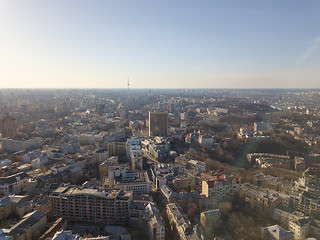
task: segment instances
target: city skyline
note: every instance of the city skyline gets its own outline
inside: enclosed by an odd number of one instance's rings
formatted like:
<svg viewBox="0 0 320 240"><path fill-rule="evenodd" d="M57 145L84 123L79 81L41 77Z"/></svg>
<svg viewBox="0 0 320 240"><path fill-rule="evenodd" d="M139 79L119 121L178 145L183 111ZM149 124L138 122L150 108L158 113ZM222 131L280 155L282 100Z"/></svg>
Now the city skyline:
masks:
<svg viewBox="0 0 320 240"><path fill-rule="evenodd" d="M0 26L2 30L0 40L0 63L2 67L0 74L1 88L127 88L128 75L130 79L130 88L309 88L320 88L319 76L320 50L320 36L318 28L320 3L316 1L303 2L299 1L279 1L258 2L249 0L240 2L234 1L223 2L215 1L204 1L200 4L190 1L164 1L160 2L142 1L96 1L92 2L80 1L57 1L51 2L33 1L29 2L19 1L0 1Z"/></svg>

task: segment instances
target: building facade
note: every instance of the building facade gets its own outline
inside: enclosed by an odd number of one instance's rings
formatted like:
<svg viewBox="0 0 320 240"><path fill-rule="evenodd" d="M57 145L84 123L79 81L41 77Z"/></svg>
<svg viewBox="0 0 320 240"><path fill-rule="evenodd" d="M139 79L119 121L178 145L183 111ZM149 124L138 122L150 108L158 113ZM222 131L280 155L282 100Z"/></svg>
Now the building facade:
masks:
<svg viewBox="0 0 320 240"><path fill-rule="evenodd" d="M62 185L50 195L50 201L51 215L55 217L63 217L71 221L113 224L118 224L123 225L129 222L129 207L132 200L132 193L119 190L110 190L88 189L83 189L79 187L70 185L64 186Z"/></svg>
<svg viewBox="0 0 320 240"><path fill-rule="evenodd" d="M168 135L168 113L166 112L149 112L149 136L160 136L167 137Z"/></svg>

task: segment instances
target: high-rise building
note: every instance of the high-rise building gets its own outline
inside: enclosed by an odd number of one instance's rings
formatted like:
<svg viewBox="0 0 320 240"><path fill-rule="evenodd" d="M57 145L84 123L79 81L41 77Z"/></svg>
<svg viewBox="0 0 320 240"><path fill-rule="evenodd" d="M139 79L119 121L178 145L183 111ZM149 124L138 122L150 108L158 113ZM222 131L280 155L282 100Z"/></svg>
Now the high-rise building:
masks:
<svg viewBox="0 0 320 240"><path fill-rule="evenodd" d="M166 137L168 134L168 113L166 112L149 112L149 136L162 136Z"/></svg>

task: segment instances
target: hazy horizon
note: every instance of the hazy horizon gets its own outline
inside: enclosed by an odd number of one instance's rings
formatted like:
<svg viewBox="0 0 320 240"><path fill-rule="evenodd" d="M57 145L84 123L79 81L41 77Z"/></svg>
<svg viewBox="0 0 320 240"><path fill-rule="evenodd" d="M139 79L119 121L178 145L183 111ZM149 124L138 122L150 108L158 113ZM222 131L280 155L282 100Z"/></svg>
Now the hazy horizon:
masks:
<svg viewBox="0 0 320 240"><path fill-rule="evenodd" d="M253 0L237 1L163 1L159 2L142 0L134 1L63 1L59 0L50 2L37 0L29 1L2 1L0 3L0 26L2 30L0 37L0 62L1 66L0 79L2 88L77 89L126 89L129 78L131 89L307 89L320 89L320 36L318 24L320 20L320 2L311 0L307 2L295 0L257 2Z"/></svg>

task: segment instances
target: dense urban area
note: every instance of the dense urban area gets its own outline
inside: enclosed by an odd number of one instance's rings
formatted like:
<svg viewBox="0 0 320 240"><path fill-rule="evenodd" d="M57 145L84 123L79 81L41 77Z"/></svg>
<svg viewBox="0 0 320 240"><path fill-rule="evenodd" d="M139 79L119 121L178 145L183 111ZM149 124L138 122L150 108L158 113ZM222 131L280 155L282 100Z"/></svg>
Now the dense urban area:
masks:
<svg viewBox="0 0 320 240"><path fill-rule="evenodd" d="M1 135L0 170L0 240L41 239L69 240L73 239L110 240L148 239L152 240L273 239L285 240L320 239L320 90L272 89L112 89L0 89L0 131Z"/></svg>

